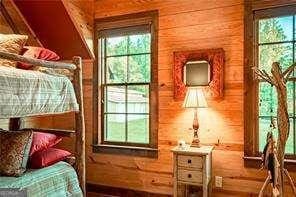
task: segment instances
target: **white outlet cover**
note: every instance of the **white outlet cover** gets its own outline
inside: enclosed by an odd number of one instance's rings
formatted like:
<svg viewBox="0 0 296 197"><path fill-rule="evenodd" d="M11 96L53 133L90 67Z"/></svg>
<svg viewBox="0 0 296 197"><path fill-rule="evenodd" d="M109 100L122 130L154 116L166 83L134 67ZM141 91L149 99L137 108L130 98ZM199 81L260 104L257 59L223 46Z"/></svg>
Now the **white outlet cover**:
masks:
<svg viewBox="0 0 296 197"><path fill-rule="evenodd" d="M215 176L215 187L220 188L222 188L222 184L223 178L220 176Z"/></svg>

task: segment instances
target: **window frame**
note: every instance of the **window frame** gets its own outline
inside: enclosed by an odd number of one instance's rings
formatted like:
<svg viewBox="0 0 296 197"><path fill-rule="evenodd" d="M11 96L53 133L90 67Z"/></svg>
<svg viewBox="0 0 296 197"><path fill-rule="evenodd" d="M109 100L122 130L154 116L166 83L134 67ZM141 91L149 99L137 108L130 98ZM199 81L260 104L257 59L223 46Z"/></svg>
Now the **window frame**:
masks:
<svg viewBox="0 0 296 197"><path fill-rule="evenodd" d="M258 49L257 40L258 42L257 34L258 36L258 21L261 19L265 19L275 17L287 16L292 15L296 15L296 4L291 5L287 5L279 7L269 7L257 9L252 5L252 1L245 4L244 32L244 99L244 163L246 167L259 167L261 164L261 155L259 151L259 130L258 126L259 114L259 108L258 104L259 96L259 82L255 80L256 76L253 72L252 67L258 65L257 49ZM288 168L294 170L296 162L296 155L286 155L286 164Z"/></svg>
<svg viewBox="0 0 296 197"><path fill-rule="evenodd" d="M132 155L147 157L158 157L158 147L158 10L151 11L110 17L99 19L95 19L94 30L94 50L96 57L96 62L93 71L93 91L93 106L95 106L93 112L93 152L96 152ZM110 142L104 140L104 124L103 109L104 105L102 101L103 93L103 87L101 74L102 70L102 64L100 55L101 53L99 45L101 35L105 33L112 35L124 34L127 32L135 32L135 33L148 26L150 27L151 40L150 75L149 106L149 144L127 142Z"/></svg>

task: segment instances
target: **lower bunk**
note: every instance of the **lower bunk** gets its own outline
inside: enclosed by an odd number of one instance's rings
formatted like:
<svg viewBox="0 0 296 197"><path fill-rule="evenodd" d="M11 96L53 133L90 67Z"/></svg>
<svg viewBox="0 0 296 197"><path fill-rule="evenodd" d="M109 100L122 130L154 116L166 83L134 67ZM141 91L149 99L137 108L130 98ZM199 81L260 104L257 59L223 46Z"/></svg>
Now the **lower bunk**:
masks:
<svg viewBox="0 0 296 197"><path fill-rule="evenodd" d="M61 161L57 163L48 167L43 168L39 169L28 169L22 176L18 177L14 177L0 176L0 188L13 188L21 190L26 190L28 197L34 197L45 196L49 197L64 196L73 196L78 197L83 196L82 192L79 186L79 182L75 171L73 167L69 164L65 162Z"/></svg>

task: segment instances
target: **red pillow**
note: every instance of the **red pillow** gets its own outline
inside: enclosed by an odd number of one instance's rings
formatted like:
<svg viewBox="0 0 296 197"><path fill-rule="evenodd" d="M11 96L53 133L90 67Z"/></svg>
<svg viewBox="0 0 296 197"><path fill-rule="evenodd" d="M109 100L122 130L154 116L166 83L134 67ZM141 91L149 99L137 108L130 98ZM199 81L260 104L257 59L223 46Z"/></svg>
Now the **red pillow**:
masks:
<svg viewBox="0 0 296 197"><path fill-rule="evenodd" d="M48 149L34 153L30 158L29 162L29 166L32 168L41 168L49 166L60 161L65 160L69 155L70 157L71 153L65 150L54 148L48 148Z"/></svg>
<svg viewBox="0 0 296 197"><path fill-rule="evenodd" d="M39 59L46 60L56 61L60 59L60 57L54 52L48 49L40 47L26 46L25 46L22 51L21 53L24 57L35 58ZM17 67L17 68L24 69L29 70L27 69L32 69L34 66L30 64L18 62Z"/></svg>
<svg viewBox="0 0 296 197"><path fill-rule="evenodd" d="M39 132L34 132L33 135L32 146L31 144L30 154L28 155L32 156L35 152L44 150L53 146L59 143L62 139L62 137L59 137L54 134Z"/></svg>

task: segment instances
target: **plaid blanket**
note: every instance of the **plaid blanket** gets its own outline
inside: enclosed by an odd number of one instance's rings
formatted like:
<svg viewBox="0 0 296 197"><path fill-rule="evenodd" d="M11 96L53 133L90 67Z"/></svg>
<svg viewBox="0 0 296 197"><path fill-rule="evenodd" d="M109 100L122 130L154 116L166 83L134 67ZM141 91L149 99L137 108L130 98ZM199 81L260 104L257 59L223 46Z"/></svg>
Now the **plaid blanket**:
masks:
<svg viewBox="0 0 296 197"><path fill-rule="evenodd" d="M82 192L80 188L75 170L67 163L63 162L59 162L53 165L42 169L34 170L28 170L25 174L20 177L0 177L0 188L18 188L22 190L25 189L28 197L56 197L61 196L65 197L69 196L78 197L82 196Z"/></svg>
<svg viewBox="0 0 296 197"><path fill-rule="evenodd" d="M8 67L0 66L0 118L4 118L21 117L37 115L53 114L79 110L73 86L71 82L67 77L60 75L48 74L37 71L16 69Z"/></svg>

